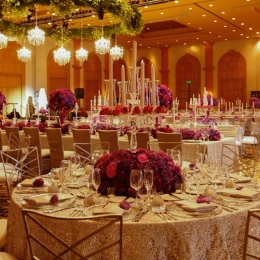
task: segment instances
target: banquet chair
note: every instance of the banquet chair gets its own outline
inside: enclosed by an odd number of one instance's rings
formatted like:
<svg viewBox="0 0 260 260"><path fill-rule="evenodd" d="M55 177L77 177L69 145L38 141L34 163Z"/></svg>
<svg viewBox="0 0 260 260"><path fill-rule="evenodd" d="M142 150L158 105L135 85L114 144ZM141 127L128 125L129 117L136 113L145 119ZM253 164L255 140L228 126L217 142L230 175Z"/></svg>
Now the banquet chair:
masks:
<svg viewBox="0 0 260 260"><path fill-rule="evenodd" d="M25 134L25 135L30 136L30 147L37 147L38 151L39 158L40 160L41 172L44 172L45 170L49 172L50 166L50 150L48 149L42 149L41 146L39 131L38 127L24 127L23 130ZM35 152L35 156L37 155Z"/></svg>
<svg viewBox="0 0 260 260"><path fill-rule="evenodd" d="M180 151L182 151L181 149L183 149L178 145L182 144L182 134L180 133L169 133L157 132L157 136L158 140L159 149L165 152L168 150L166 149L172 149L177 146L179 146L180 148ZM167 143L168 142L171 144L167 145Z"/></svg>
<svg viewBox="0 0 260 260"><path fill-rule="evenodd" d="M8 149L16 149L20 148L24 138L24 135L20 135L18 127L6 127L5 130L7 138L8 144Z"/></svg>
<svg viewBox="0 0 260 260"><path fill-rule="evenodd" d="M257 255L251 251L254 248L259 248L260 244L260 234L259 230L260 224L260 209L252 209L248 211L246 226L244 243L243 256L243 260L246 260L248 256L251 259L258 259L260 260L260 256L259 254Z"/></svg>
<svg viewBox="0 0 260 260"><path fill-rule="evenodd" d="M71 151L64 151L63 144L61 129L59 128L46 128L46 133L48 142L50 149L51 164L51 168L59 168L60 166L60 162L65 159L68 159L69 157L73 152Z"/></svg>
<svg viewBox="0 0 260 260"><path fill-rule="evenodd" d="M91 141L90 134L90 130L88 129L72 129L71 132L72 130L73 138L73 142L76 143L90 143Z"/></svg>
<svg viewBox="0 0 260 260"><path fill-rule="evenodd" d="M253 151L252 155L250 156L244 154L245 149L245 145L227 144L223 143L222 146L221 165L228 168L229 173L235 173L240 175L244 175L253 178L255 173L256 165L256 160L255 156L256 156L255 152Z"/></svg>
<svg viewBox="0 0 260 260"><path fill-rule="evenodd" d="M150 136L148 132L136 132L137 148L140 148L147 149L147 144L149 141L149 136ZM127 133L129 143L130 145L131 137L131 133L130 131L128 132Z"/></svg>
<svg viewBox="0 0 260 260"><path fill-rule="evenodd" d="M20 182L25 179L29 178L33 178L40 175L40 165L37 147L28 147L30 148L25 148L6 150L1 150L1 156L3 165L3 169L5 174L5 179L7 187L8 193L11 194L12 188Z"/></svg>
<svg viewBox="0 0 260 260"><path fill-rule="evenodd" d="M22 213L31 255L31 259L92 259L92 257L97 257L97 259L118 259L122 260L122 250L123 238L122 234L123 228L123 216L114 214L108 215L96 215L73 218L74 217L62 217L47 215L27 209L23 209ZM84 230L82 230L82 225L83 221L85 226ZM64 233L64 226L68 229Z"/></svg>
<svg viewBox="0 0 260 260"><path fill-rule="evenodd" d="M104 154L101 152L104 151L109 151L109 143L107 142L95 142L91 143L74 143L73 145L75 154L79 155L81 162L81 166L83 166L87 164L92 163L95 158L94 159L94 155L95 151L100 151L100 155Z"/></svg>
<svg viewBox="0 0 260 260"><path fill-rule="evenodd" d="M118 135L118 134L117 130L99 130L98 132L100 140L101 143L106 142L110 143L109 144L109 151L110 153L115 151L118 150L119 150Z"/></svg>
<svg viewBox="0 0 260 260"><path fill-rule="evenodd" d="M238 126L236 125L219 125L218 124L217 129L223 136L224 134L224 137L234 137L235 139L237 132L237 130Z"/></svg>

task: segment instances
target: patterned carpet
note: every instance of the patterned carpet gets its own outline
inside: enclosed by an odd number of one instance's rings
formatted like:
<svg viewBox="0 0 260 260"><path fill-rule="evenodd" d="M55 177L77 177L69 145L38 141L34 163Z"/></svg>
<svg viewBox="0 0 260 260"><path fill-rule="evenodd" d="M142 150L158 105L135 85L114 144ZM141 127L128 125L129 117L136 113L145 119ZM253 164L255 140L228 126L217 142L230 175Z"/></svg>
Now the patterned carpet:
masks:
<svg viewBox="0 0 260 260"><path fill-rule="evenodd" d="M7 191L6 185L1 183L0 184L0 218L6 218L8 215L8 210L10 199L9 195Z"/></svg>

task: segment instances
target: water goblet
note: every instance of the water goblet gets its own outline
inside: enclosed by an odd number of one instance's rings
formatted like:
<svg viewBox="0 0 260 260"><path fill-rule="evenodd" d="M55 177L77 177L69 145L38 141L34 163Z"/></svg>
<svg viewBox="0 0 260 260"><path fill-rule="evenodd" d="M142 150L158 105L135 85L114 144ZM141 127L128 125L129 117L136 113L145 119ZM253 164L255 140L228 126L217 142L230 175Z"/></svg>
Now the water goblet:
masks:
<svg viewBox="0 0 260 260"><path fill-rule="evenodd" d="M138 185L140 188L138 190L138 195L141 199L142 200L144 201L144 209L142 210L146 210L147 208L147 202L146 204L147 199L149 199L151 192L151 190L149 186L149 181L144 179L140 181L138 181Z"/></svg>
<svg viewBox="0 0 260 260"><path fill-rule="evenodd" d="M51 192L55 192L59 190L58 188L58 184L60 181L60 170L58 168L55 168L51 169L50 175L52 183L52 185L53 185L51 190L53 191Z"/></svg>
<svg viewBox="0 0 260 260"><path fill-rule="evenodd" d="M62 160L60 164L60 169L62 184L62 188L65 193L67 192L67 188L66 183L69 182L70 182L71 170L71 162L68 160Z"/></svg>
<svg viewBox="0 0 260 260"><path fill-rule="evenodd" d="M175 165L181 166L181 154L180 150L176 149L173 149L172 152L172 157L173 161L177 164Z"/></svg>
<svg viewBox="0 0 260 260"><path fill-rule="evenodd" d="M132 171L131 169L130 176L130 186L136 191L135 206L138 206L137 199L137 193L140 188L141 183L139 183L143 178L142 171L138 169L133 169Z"/></svg>

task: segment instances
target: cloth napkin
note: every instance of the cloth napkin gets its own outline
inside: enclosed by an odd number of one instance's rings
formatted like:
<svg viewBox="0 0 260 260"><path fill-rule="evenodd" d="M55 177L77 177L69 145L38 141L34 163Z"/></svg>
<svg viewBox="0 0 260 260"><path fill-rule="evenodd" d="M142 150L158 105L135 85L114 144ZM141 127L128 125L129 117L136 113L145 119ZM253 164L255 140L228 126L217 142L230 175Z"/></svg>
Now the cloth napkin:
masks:
<svg viewBox="0 0 260 260"><path fill-rule="evenodd" d="M53 194L42 194L44 195L40 195L24 198L24 202L25 201L29 204L35 206L46 205L53 204L50 201L51 198ZM70 199L74 198L74 196L69 194L57 194L58 196L58 200L59 202Z"/></svg>
<svg viewBox="0 0 260 260"><path fill-rule="evenodd" d="M260 196L260 192L259 191L255 191L247 188L244 188L240 190L233 189L229 189L217 190L217 193L222 195L226 195L227 196L240 198L253 199L258 198L256 197Z"/></svg>
<svg viewBox="0 0 260 260"><path fill-rule="evenodd" d="M239 174L230 174L230 176L233 180L234 178L235 183L242 183L249 182L253 179L251 177L238 175Z"/></svg>
<svg viewBox="0 0 260 260"><path fill-rule="evenodd" d="M47 185L43 183L43 185L41 186L34 185L34 181L39 178L42 178L40 177L35 177L37 178L27 179L24 180L19 184L23 187L40 187L45 186Z"/></svg>
<svg viewBox="0 0 260 260"><path fill-rule="evenodd" d="M217 208L218 206L216 204L212 203L208 204L209 203L199 203L199 204L195 202L186 200L181 200L183 201L176 201L175 203L179 205L184 209L188 211L197 212L208 212L213 210Z"/></svg>
<svg viewBox="0 0 260 260"><path fill-rule="evenodd" d="M103 207L103 206L97 208L92 211L93 216L94 215L111 214L116 214L123 215L126 211L127 213L127 211L119 207L117 204L113 203L108 203L108 204Z"/></svg>

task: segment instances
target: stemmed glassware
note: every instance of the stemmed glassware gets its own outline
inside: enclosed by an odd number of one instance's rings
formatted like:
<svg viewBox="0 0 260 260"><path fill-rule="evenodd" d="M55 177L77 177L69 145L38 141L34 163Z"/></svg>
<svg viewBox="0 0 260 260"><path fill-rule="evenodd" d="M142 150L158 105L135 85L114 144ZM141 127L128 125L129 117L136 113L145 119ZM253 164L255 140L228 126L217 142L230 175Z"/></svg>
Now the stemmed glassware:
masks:
<svg viewBox="0 0 260 260"><path fill-rule="evenodd" d="M74 178L73 178L75 182L76 180L77 173L76 171L80 166L80 156L76 154L71 155L69 156L69 160L71 163L71 173Z"/></svg>
<svg viewBox="0 0 260 260"><path fill-rule="evenodd" d="M69 178L70 180L71 172L71 162L68 160L62 160L60 164L60 170L61 176L62 188L64 192L67 192L67 188L66 183L70 181Z"/></svg>
<svg viewBox="0 0 260 260"><path fill-rule="evenodd" d="M181 164L181 154L180 150L176 149L172 149L172 158L175 163L179 166L181 166L182 162Z"/></svg>
<svg viewBox="0 0 260 260"><path fill-rule="evenodd" d="M96 191L96 196L98 196L98 189L100 185L101 181L101 177L100 170L99 168L93 168L92 173L92 184Z"/></svg>
<svg viewBox="0 0 260 260"><path fill-rule="evenodd" d="M58 183L59 183L61 179L60 170L58 168L55 168L51 169L50 175L53 186L51 191L53 192L57 192L59 191L58 187Z"/></svg>
<svg viewBox="0 0 260 260"><path fill-rule="evenodd" d="M138 190L138 195L144 202L144 210L146 210L147 202L146 204L147 199L149 199L151 192L151 190L149 186L149 181L144 179L138 182L138 186L140 187Z"/></svg>
<svg viewBox="0 0 260 260"><path fill-rule="evenodd" d="M137 206L138 205L137 198L138 191L141 187L141 182L139 182L143 180L143 175L141 170L137 169L133 169L132 171L131 169L130 178L130 185L136 192L135 206Z"/></svg>

